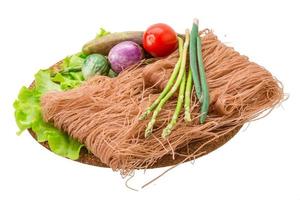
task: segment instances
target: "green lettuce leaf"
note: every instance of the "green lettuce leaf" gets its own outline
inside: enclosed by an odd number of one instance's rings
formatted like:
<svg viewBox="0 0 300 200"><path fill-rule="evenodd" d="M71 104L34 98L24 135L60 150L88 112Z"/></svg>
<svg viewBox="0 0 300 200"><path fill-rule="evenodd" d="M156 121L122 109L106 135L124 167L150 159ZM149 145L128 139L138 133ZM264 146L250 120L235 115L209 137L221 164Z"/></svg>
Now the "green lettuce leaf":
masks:
<svg viewBox="0 0 300 200"><path fill-rule="evenodd" d="M18 135L26 129L31 128L34 122L39 118L40 112L39 99L35 96L33 91L25 87L22 87L19 93L18 97L15 101L13 105L15 109L15 117L18 128L19 126L19 130L17 133Z"/></svg>
<svg viewBox="0 0 300 200"><path fill-rule="evenodd" d="M82 53L78 53L71 56L65 58L63 62L60 66L61 70L55 74L52 74L54 77L51 78L52 81L59 84L61 89L64 90L68 90L79 86L84 80L81 69L84 61L87 56Z"/></svg>
<svg viewBox="0 0 300 200"><path fill-rule="evenodd" d="M51 80L54 82L59 83L62 90L68 90L77 87L82 83L83 79L82 72L70 72L67 74L57 73Z"/></svg>
<svg viewBox="0 0 300 200"><path fill-rule="evenodd" d="M40 70L35 76L35 87L34 92L37 97L39 97L43 94L49 91L53 90L60 91L60 85L55 83L51 81L51 78L49 70Z"/></svg>
<svg viewBox="0 0 300 200"><path fill-rule="evenodd" d="M81 52L76 54L75 54L71 56L69 56L65 58L60 66L64 69L71 69L79 67L81 67L84 61L87 56L88 55L86 55Z"/></svg>
<svg viewBox="0 0 300 200"><path fill-rule="evenodd" d="M40 105L40 96L46 92L54 90L59 91L61 90L61 85L53 82L51 78L49 70L40 70L35 76L35 86L30 89L23 86L20 91L17 99L14 103L16 123L20 130L16 133L19 134L26 129L31 128L36 134L38 142L43 142L48 141L49 146L52 151L57 154L74 160L79 158L80 149L84 146L81 144L56 128L52 124L44 122L42 118L41 110Z"/></svg>

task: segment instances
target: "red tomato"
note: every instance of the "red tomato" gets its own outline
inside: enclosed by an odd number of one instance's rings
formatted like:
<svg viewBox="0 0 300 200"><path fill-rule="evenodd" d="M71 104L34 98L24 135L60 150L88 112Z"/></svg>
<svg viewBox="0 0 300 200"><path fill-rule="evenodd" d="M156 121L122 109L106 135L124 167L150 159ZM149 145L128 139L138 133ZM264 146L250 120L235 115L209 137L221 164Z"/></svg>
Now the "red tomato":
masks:
<svg viewBox="0 0 300 200"><path fill-rule="evenodd" d="M170 54L176 49L178 45L177 40L177 35L175 31L169 26L167 24L159 23L151 26L144 32L143 37L143 45L144 49L154 57L161 57L166 56Z"/></svg>

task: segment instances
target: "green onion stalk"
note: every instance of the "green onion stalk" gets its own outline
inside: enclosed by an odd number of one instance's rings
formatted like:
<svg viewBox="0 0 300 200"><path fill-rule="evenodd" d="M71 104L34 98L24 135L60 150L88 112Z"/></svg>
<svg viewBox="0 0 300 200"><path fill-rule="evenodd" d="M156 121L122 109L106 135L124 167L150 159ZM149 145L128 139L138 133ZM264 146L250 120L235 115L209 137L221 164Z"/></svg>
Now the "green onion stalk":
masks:
<svg viewBox="0 0 300 200"><path fill-rule="evenodd" d="M206 77L205 70L203 62L202 54L201 39L198 34L197 39L197 56L199 68L199 71L202 89L203 94L201 109L200 119L200 123L202 124L205 122L207 115L209 107L209 102L210 100L208 87Z"/></svg>
<svg viewBox="0 0 300 200"><path fill-rule="evenodd" d="M190 41L189 53L190 57L190 67L192 74L193 81L195 88L196 95L200 102L201 102L201 87L200 82L199 71L197 63L197 45L198 27L198 19L194 19L194 20L191 32Z"/></svg>

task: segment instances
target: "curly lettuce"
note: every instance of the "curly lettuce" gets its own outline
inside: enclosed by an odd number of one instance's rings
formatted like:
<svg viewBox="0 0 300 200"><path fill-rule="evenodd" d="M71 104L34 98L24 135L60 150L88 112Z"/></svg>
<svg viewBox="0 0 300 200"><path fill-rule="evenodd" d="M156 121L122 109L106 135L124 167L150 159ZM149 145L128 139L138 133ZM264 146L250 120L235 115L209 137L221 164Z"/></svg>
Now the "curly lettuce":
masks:
<svg viewBox="0 0 300 200"><path fill-rule="evenodd" d="M82 66L84 61L87 56L85 54L79 53L65 58L60 66L62 70L54 74L51 74L54 76L50 79L54 82L59 84L61 89L64 90L68 90L79 86L84 80L84 78L82 74Z"/></svg>
<svg viewBox="0 0 300 200"><path fill-rule="evenodd" d="M49 146L52 151L57 154L74 160L78 159L79 157L80 150L84 145L75 140L59 130L49 123L44 122L42 118L40 103L40 99L41 95L49 91L54 91L52 90L60 91L64 89L70 89L78 86L82 82L78 75L67 73L59 75L55 75L54 79L60 77L60 80L55 83L52 79L49 70L40 70L35 76L35 84L33 88L22 87L17 98L14 103L16 124L19 128L18 135L22 133L26 129L31 128L36 134L38 142L43 142L48 141ZM72 72L75 73L80 73L78 72ZM73 81L77 83L71 82Z"/></svg>

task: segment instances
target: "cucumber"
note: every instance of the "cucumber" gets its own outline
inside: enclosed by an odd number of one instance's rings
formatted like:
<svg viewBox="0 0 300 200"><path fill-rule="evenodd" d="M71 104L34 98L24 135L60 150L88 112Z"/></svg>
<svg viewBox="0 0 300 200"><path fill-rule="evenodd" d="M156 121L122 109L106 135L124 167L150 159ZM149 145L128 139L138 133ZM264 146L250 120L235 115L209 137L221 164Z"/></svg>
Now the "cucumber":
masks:
<svg viewBox="0 0 300 200"><path fill-rule="evenodd" d="M132 41L142 46L142 42L143 32L139 31L128 31L126 32L118 32L109 34L93 40L87 43L83 46L82 51L85 54L89 55L94 53L98 53L104 55L108 55L109 52L112 47L119 43L123 41Z"/></svg>

